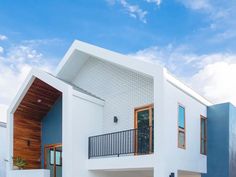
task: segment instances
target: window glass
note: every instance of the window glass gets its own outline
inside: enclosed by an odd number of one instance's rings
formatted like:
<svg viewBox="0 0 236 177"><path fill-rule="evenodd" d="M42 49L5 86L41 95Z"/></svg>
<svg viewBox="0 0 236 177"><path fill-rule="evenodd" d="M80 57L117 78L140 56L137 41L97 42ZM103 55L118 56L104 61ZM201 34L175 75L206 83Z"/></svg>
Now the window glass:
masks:
<svg viewBox="0 0 236 177"><path fill-rule="evenodd" d="M61 152L60 151L56 151L56 165L61 165Z"/></svg>
<svg viewBox="0 0 236 177"><path fill-rule="evenodd" d="M56 159L56 165L60 166L61 164L61 152L59 151L57 151L55 152L56 156L55 161ZM50 164L53 165L54 165L54 150L50 150Z"/></svg>
<svg viewBox="0 0 236 177"><path fill-rule="evenodd" d="M178 108L178 147L183 148L185 148L185 142L186 138L185 135L186 137L185 132L185 108L183 106L179 105Z"/></svg>
<svg viewBox="0 0 236 177"><path fill-rule="evenodd" d="M183 128L184 130L185 126L185 108L181 106L179 106L178 115L178 124L179 128Z"/></svg>
<svg viewBox="0 0 236 177"><path fill-rule="evenodd" d="M54 165L54 151L52 150L50 150L50 164L53 165Z"/></svg>
<svg viewBox="0 0 236 177"><path fill-rule="evenodd" d="M179 146L181 147L185 147L185 133L183 132L179 132Z"/></svg>
<svg viewBox="0 0 236 177"><path fill-rule="evenodd" d="M206 128L207 124L207 119L205 117L201 116L201 154L202 154L206 155L207 151L207 144L206 146L207 142L207 134L206 130L207 132L207 126Z"/></svg>

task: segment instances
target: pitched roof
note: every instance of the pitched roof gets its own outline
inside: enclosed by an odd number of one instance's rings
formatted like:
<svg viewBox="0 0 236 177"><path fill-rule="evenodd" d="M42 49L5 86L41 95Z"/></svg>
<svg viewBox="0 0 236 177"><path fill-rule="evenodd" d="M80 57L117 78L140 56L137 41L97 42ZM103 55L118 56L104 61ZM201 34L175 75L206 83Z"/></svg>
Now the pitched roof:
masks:
<svg viewBox="0 0 236 177"><path fill-rule="evenodd" d="M79 69L85 64L86 60L90 58L102 60L131 70L136 71L149 76L153 77L163 72L163 77L169 82L177 88L181 90L187 94L205 105L212 105L212 103L196 92L188 86L182 82L177 79L168 72L166 68L156 63L154 64L135 59L129 56L124 55L105 49L83 42L76 40L74 42L67 52L62 60L59 64L55 73L56 77L66 81L70 83L78 73Z"/></svg>

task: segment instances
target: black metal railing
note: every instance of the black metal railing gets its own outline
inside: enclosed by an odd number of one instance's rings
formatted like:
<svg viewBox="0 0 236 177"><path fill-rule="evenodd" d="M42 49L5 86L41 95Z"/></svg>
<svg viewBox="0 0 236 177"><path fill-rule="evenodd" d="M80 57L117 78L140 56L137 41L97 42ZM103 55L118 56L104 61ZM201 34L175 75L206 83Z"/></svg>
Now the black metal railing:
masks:
<svg viewBox="0 0 236 177"><path fill-rule="evenodd" d="M136 155L147 154L153 153L154 144L153 142L154 136L153 131L153 127L143 127L145 128L134 129L116 132L89 137L88 142L88 158L107 156L118 156L128 154L132 154Z"/></svg>

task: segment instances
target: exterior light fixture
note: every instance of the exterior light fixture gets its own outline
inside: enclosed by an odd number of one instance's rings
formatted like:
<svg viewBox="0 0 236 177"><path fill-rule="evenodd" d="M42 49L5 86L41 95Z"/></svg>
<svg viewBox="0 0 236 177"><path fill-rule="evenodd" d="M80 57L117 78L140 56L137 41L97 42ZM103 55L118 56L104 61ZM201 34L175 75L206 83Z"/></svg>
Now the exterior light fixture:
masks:
<svg viewBox="0 0 236 177"><path fill-rule="evenodd" d="M38 99L37 102L40 103L43 101L40 99Z"/></svg>
<svg viewBox="0 0 236 177"><path fill-rule="evenodd" d="M114 123L118 123L118 119L117 116L114 116L114 120L113 118Z"/></svg>

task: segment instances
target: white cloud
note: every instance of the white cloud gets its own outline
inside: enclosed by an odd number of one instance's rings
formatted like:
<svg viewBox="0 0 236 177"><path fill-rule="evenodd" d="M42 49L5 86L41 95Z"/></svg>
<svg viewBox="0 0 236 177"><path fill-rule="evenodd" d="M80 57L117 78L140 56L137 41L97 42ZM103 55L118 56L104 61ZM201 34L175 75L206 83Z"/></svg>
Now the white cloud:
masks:
<svg viewBox="0 0 236 177"><path fill-rule="evenodd" d="M7 110L8 106L3 104L0 104L0 114L1 118L0 121L3 122L7 122Z"/></svg>
<svg viewBox="0 0 236 177"><path fill-rule="evenodd" d="M133 5L129 4L126 0L120 0L121 5L123 6L130 16L134 18L138 18L140 20L144 23L148 22L146 20L147 11L146 11L142 9L137 5Z"/></svg>
<svg viewBox="0 0 236 177"><path fill-rule="evenodd" d="M146 0L146 2L150 3L154 3L158 6L160 6L161 2L161 0Z"/></svg>
<svg viewBox="0 0 236 177"><path fill-rule="evenodd" d="M235 1L210 0L176 0L181 3L185 6L185 7L202 13L205 14L205 18L209 23L208 27L204 27L204 31L200 31L199 35L200 35L204 34L200 37L203 37L206 42L216 43L234 40L236 39L236 30L234 30L236 27L236 20L235 22L236 14L236 10ZM206 35L205 37L204 35L205 33Z"/></svg>
<svg viewBox="0 0 236 177"><path fill-rule="evenodd" d="M0 41L7 40L8 39L7 36L3 35L0 34Z"/></svg>
<svg viewBox="0 0 236 177"><path fill-rule="evenodd" d="M9 104L17 92L20 86L24 80L31 69L32 67L36 67L44 70L49 71L53 70L55 65L53 64L51 60L47 59L43 54L39 52L30 45L20 44L19 45L15 45L8 48L6 48L6 52L4 54L0 55L0 120L1 122L3 116L1 115Z"/></svg>
<svg viewBox="0 0 236 177"><path fill-rule="evenodd" d="M203 10L201 9L205 10L208 10L212 8L211 4L210 4L209 0L177 0L182 3L188 8L190 8L194 10Z"/></svg>
<svg viewBox="0 0 236 177"><path fill-rule="evenodd" d="M211 54L199 55L192 53L190 49L186 46L177 46L175 47L171 44L163 48L156 46L141 50L134 54L131 54L133 57L153 63L157 63L163 65L169 69L173 73L186 82L189 86L193 88L202 95L212 101L217 103L222 102L227 102L229 101L236 105L236 82L235 78L236 74L236 54L228 53L215 53Z"/></svg>
<svg viewBox="0 0 236 177"><path fill-rule="evenodd" d="M109 5L116 5L114 4L118 3L123 7L125 11L130 17L138 19L144 23L146 23L147 22L146 17L146 16L148 12L144 10L137 5L130 4L127 0L106 0Z"/></svg>
<svg viewBox="0 0 236 177"><path fill-rule="evenodd" d="M0 46L0 53L1 55L4 51L4 48Z"/></svg>
<svg viewBox="0 0 236 177"><path fill-rule="evenodd" d="M202 93L204 96L217 103L226 102L232 102L235 106L236 104L236 82L235 78L236 74L236 63L231 63L223 61L219 62L218 62L207 65L201 70L192 77L190 81L192 86ZM235 59L236 61L236 57L235 55Z"/></svg>

